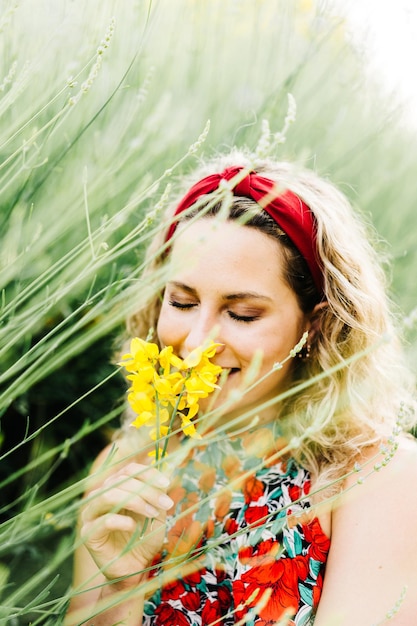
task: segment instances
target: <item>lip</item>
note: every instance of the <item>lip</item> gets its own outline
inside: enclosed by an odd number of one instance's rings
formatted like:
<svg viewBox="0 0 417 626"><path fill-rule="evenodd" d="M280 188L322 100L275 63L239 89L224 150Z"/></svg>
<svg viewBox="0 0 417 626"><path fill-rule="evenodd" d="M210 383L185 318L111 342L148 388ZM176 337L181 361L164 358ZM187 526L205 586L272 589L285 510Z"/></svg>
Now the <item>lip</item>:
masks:
<svg viewBox="0 0 417 626"><path fill-rule="evenodd" d="M239 368L234 368L222 366L222 373L219 374L217 378L216 384L221 386L219 387L222 387L227 382L232 380L236 374L237 374L242 370Z"/></svg>
<svg viewBox="0 0 417 626"><path fill-rule="evenodd" d="M233 376L241 371L241 368L233 367L223 367L222 365L223 372L226 373L226 377L229 378L232 376Z"/></svg>

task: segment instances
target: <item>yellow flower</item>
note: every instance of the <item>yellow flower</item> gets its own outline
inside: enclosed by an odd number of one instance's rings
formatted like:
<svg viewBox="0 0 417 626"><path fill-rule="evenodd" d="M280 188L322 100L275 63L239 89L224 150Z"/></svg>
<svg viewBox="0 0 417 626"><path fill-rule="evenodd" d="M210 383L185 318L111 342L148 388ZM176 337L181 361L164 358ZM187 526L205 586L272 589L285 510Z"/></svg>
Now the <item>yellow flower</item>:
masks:
<svg viewBox="0 0 417 626"><path fill-rule="evenodd" d="M161 402L172 402L174 407L176 403L172 401L184 388L184 377L178 372L173 372L172 374L168 374L165 376L161 376L154 374L153 384Z"/></svg>
<svg viewBox="0 0 417 626"><path fill-rule="evenodd" d="M211 363L208 360L205 364L198 369L198 373L199 377L204 384L211 390L218 388L217 381L222 371L222 368ZM207 392L210 393L210 391Z"/></svg>
<svg viewBox="0 0 417 626"><path fill-rule="evenodd" d="M155 403L152 396L148 395L145 391L141 391L137 392L133 391L128 394L128 401L131 407L135 413L140 414L143 412L148 412L156 414L155 409Z"/></svg>
<svg viewBox="0 0 417 626"><path fill-rule="evenodd" d="M215 355L216 349L222 344L211 342L206 345L206 347L200 346L194 349L184 360L184 366L187 368L195 368L200 365L201 362L207 363L209 358ZM220 367L218 366L213 366L214 367Z"/></svg>
<svg viewBox="0 0 417 626"><path fill-rule="evenodd" d="M192 372L189 377L185 382L185 387L187 391L187 402L193 402L193 398L204 398L214 389L211 387L207 387L200 377L197 372Z"/></svg>
<svg viewBox="0 0 417 626"><path fill-rule="evenodd" d="M185 382L185 386L187 393L187 404L191 406L201 398L205 398L217 388L218 388L217 381L219 375L221 371L221 368L209 363L201 369L193 368L188 378Z"/></svg>
<svg viewBox="0 0 417 626"><path fill-rule="evenodd" d="M156 446L156 448L148 453L149 458L150 457L154 457L155 460L163 458L164 454L164 450L162 447L158 446Z"/></svg>
<svg viewBox="0 0 417 626"><path fill-rule="evenodd" d="M165 437L169 434L169 427L167 426L160 425L159 428L155 427L151 429L149 434L151 439L154 441L158 440Z"/></svg>
<svg viewBox="0 0 417 626"><path fill-rule="evenodd" d="M159 362L163 370L164 377L170 372L171 366L179 370L184 369L185 367L183 360L176 356L173 352L173 346L167 346L160 351L159 358Z"/></svg>
<svg viewBox="0 0 417 626"><path fill-rule="evenodd" d="M154 366L151 364L144 364L140 367L139 365L137 370L132 370L138 366L135 365L125 367L132 367L129 371L133 372L127 376L128 380L136 381L136 385L138 385L140 380L143 383L149 383L152 381L154 374Z"/></svg>
<svg viewBox="0 0 417 626"><path fill-rule="evenodd" d="M188 402L185 406L188 410L187 411L187 416L190 420L191 419L196 416L199 410L198 398L190 398Z"/></svg>
<svg viewBox="0 0 417 626"><path fill-rule="evenodd" d="M201 439L201 435L196 430L192 420L199 411L199 399L206 397L218 387L217 380L223 368L210 362L210 358L214 355L219 344L212 342L195 349L183 360L174 354L172 346L168 346L159 351L157 344L133 338L130 345L130 352L123 355L121 363L129 373L127 377L131 384L128 393L128 401L136 416L131 425L137 428L144 426L150 427L150 436L156 443L155 448L149 455L159 460L163 458L166 452L167 440L177 414L181 419L181 428L186 436ZM161 439L165 440L163 447L157 442Z"/></svg>
<svg viewBox="0 0 417 626"><path fill-rule="evenodd" d="M150 397L154 397L155 393L154 385L152 385L154 374L153 372L152 377L148 380L148 376L143 376L141 372L136 374L131 374L126 378L131 381L131 386L129 390L135 393L144 393Z"/></svg>
<svg viewBox="0 0 417 626"><path fill-rule="evenodd" d="M157 344L145 341L139 338L133 338L130 345L130 353L123 355L120 364L124 366L129 372L138 372L150 365L154 365L159 354L159 349Z"/></svg>
<svg viewBox="0 0 417 626"><path fill-rule="evenodd" d="M185 435L197 439L202 439L202 437L196 430L194 425L188 416L181 415L182 422L181 423L181 427Z"/></svg>
<svg viewBox="0 0 417 626"><path fill-rule="evenodd" d="M144 425L149 425L149 422L155 418L155 414L151 412L142 411L135 419L131 424L133 426L138 429L142 427Z"/></svg>

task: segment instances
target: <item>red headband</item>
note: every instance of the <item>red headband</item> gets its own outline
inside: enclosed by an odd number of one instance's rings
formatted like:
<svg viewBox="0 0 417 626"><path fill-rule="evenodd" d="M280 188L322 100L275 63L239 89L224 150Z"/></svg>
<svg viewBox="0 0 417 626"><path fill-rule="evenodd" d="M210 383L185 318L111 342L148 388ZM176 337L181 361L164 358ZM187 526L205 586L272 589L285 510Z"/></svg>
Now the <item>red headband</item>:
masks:
<svg viewBox="0 0 417 626"><path fill-rule="evenodd" d="M309 207L294 193L288 190L277 192L277 183L254 172L250 172L232 188L234 196L244 196L252 199L260 205L274 220L287 235L304 258L309 268L316 287L321 294L323 290L323 277L316 249L316 224L314 216ZM239 174L244 168L240 167L229 167L220 173L207 176L195 184L182 199L176 209L174 215L178 215L190 207L202 196L216 191L219 187L222 180L229 181ZM170 240L176 229L178 222L174 221L170 226L166 237L166 241Z"/></svg>

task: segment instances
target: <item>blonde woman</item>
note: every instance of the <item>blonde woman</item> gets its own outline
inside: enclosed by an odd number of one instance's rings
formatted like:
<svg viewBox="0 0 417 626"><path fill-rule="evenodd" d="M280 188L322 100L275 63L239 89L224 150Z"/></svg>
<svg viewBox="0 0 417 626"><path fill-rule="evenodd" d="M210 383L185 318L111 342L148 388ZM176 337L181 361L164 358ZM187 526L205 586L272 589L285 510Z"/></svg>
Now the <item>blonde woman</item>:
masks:
<svg viewBox="0 0 417 626"><path fill-rule="evenodd" d="M414 426L412 382L404 362L386 292L384 276L365 226L338 189L313 173L287 163L255 162L242 152L234 151L199 168L184 184L184 190L164 218L164 226L150 248L147 274L165 276L162 290L128 322L129 334L145 339L152 328L158 346L172 346L174 354L183 359L209 339L217 343L212 362L222 368L221 390L200 401L200 414L193 419L204 438L191 442L175 432L170 435L168 465L151 464L140 435L132 427L123 428L118 441L97 459L80 517L80 545L75 553L74 594L67 623L193 626L215 624L372 626L389 618L392 626L412 626L417 612L417 455L415 441L405 433Z"/></svg>

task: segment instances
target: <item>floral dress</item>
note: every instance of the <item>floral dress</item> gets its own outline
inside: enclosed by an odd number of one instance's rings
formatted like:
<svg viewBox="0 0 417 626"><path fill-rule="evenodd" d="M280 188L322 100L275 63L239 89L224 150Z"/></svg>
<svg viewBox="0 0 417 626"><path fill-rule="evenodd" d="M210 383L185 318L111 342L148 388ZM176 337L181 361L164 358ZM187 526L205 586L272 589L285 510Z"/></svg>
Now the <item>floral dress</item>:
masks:
<svg viewBox="0 0 417 626"><path fill-rule="evenodd" d="M309 474L291 458L275 453L281 444L274 438L270 429L264 428L240 439L225 439L193 448L176 474L169 494L176 504L168 519L168 530L163 552L156 560L152 575L158 589L145 602L143 623L147 626L227 626L240 623L250 626L271 626L276 624L302 626L312 625L321 593L325 566L330 544L317 519L312 514L308 496L310 485Z"/></svg>

